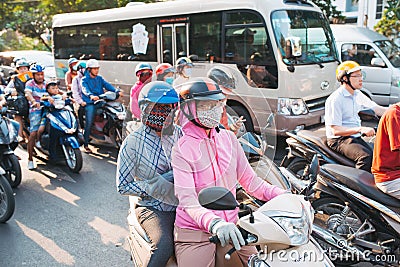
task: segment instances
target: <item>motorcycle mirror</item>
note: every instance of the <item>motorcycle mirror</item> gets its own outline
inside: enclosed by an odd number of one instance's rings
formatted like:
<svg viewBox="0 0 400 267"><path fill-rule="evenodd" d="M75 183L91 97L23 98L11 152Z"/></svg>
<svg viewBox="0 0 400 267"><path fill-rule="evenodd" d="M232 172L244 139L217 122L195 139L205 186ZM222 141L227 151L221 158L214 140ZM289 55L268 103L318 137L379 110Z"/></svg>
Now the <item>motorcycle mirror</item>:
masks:
<svg viewBox="0 0 400 267"><path fill-rule="evenodd" d="M205 188L200 191L198 197L199 202L202 207L213 210L233 210L237 208L238 204L233 194L227 189L223 187L211 187L209 188Z"/></svg>
<svg viewBox="0 0 400 267"><path fill-rule="evenodd" d="M367 109L365 110L361 110L358 114L359 116L362 121L372 121L378 119L379 121L379 119L375 113L372 109Z"/></svg>
<svg viewBox="0 0 400 267"><path fill-rule="evenodd" d="M316 178L318 173L319 173L319 165L318 156L316 155L314 155L310 164L309 171L310 180L311 182L315 181Z"/></svg>

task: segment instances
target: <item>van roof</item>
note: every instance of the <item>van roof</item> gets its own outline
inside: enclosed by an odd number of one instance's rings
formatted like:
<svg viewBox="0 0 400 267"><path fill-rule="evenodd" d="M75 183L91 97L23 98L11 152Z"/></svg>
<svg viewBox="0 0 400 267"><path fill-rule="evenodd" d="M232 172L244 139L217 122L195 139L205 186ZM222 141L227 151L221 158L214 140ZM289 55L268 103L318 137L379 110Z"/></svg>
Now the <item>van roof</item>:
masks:
<svg viewBox="0 0 400 267"><path fill-rule="evenodd" d="M367 28L354 26L352 25L330 25L336 42L356 42L354 41L362 42L373 42L383 40L389 40L387 37L374 31Z"/></svg>

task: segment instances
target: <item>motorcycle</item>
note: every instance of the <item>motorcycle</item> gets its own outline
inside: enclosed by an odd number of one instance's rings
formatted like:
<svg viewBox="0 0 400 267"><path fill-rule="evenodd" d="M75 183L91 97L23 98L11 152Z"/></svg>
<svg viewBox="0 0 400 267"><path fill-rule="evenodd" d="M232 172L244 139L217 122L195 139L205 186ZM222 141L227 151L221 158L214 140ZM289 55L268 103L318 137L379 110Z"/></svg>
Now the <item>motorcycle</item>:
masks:
<svg viewBox="0 0 400 267"><path fill-rule="evenodd" d="M309 176L315 198L312 202L315 213L313 236L319 241L322 247L329 251L335 263L348 265L362 261L387 266L399 266L400 258L400 201L380 191L375 185L374 177L371 173L355 168L333 164L324 164L319 171L310 169ZM313 164L319 164L316 156Z"/></svg>
<svg viewBox="0 0 400 267"><path fill-rule="evenodd" d="M122 143L123 139L123 134L122 130L124 121L126 116L126 110L122 103L115 100L119 97L118 92L111 92L109 91L99 96L100 99L94 102L95 105L100 104L101 108L97 109L96 114L92 128L90 136L92 139L114 145L119 149Z"/></svg>
<svg viewBox="0 0 400 267"><path fill-rule="evenodd" d="M254 254L249 258L247 267L281 266L290 264L296 266L334 266L321 248L314 239L310 237L312 229L313 211L310 204L303 196L288 194L283 194L278 196L264 204L254 212L243 204L239 205L233 195L228 189L221 187L212 187L201 190L198 197L200 205L208 209L217 210L232 210L238 208L249 210L249 214L239 218L237 225L245 241L246 245L259 246L263 249ZM232 248L225 255L225 259L229 260L236 249ZM218 236L211 236L209 242L219 243Z"/></svg>
<svg viewBox="0 0 400 267"><path fill-rule="evenodd" d="M278 186L284 189L290 189L290 184L279 168L275 164L274 162L264 155L264 152L268 146L266 142L262 140L259 136L253 133L247 132L238 139L252 167L257 174L257 175L270 183ZM135 213L135 209L137 201L137 197L131 196L129 197L130 207L129 214L127 218L129 229L128 241L130 246L131 256L135 266L146 266L149 259L151 248L151 244L148 237L138 221ZM254 209L259 208L262 204L262 202L249 196L239 185L237 188L237 198L240 202L244 202ZM134 129L140 125L140 122L135 122L130 125L130 131L134 131ZM175 258L171 258L167 265L168 266L176 266ZM246 214L246 210L239 213L242 214Z"/></svg>
<svg viewBox="0 0 400 267"><path fill-rule="evenodd" d="M78 126L78 122L72 108L66 104L69 100L63 100L61 96L53 96L55 104L51 105L45 101L41 103L48 112L46 116L48 119L45 130L40 139L41 148L35 147L40 151L46 155L49 155L49 151L50 139L49 135L51 131L58 134L57 143L55 154L57 158L65 159L67 165L70 170L78 174L81 169L83 164L82 154L80 150L80 146L82 143L82 138L79 137Z"/></svg>
<svg viewBox="0 0 400 267"><path fill-rule="evenodd" d="M6 109L8 108L3 108L0 112L1 113L0 120L0 164L1 168L5 171L5 176L9 182L12 188L16 188L20 184L22 180L22 173L21 168L18 157L14 153L14 151L18 145L18 131L11 121L6 115L7 113L11 113L13 112Z"/></svg>
<svg viewBox="0 0 400 267"><path fill-rule="evenodd" d="M286 140L289 151L282 161L280 166L287 168L297 175L299 179L304 180L306 176L303 174L307 173L307 167L311 162L316 153L318 156L320 165L327 164L340 164L346 166L355 167L355 162L332 150L327 144L327 140L325 132L312 131L308 130L302 130L295 132L287 132L288 137ZM370 110L364 110L359 112L359 115L362 121L371 121L375 122L379 121L379 117L375 115L374 111ZM374 137L368 140L368 144L372 147L375 139Z"/></svg>
<svg viewBox="0 0 400 267"><path fill-rule="evenodd" d="M14 212L15 208L15 201L14 194L10 185L6 177L5 176L6 172L0 167L0 223L4 223L10 219Z"/></svg>

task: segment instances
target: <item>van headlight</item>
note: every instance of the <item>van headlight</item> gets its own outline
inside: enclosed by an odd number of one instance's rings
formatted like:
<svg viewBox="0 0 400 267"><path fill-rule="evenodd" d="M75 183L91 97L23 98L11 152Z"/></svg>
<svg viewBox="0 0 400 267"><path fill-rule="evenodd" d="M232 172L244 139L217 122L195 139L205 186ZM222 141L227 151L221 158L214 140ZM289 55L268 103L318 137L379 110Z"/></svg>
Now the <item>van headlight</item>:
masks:
<svg viewBox="0 0 400 267"><path fill-rule="evenodd" d="M278 109L277 109L279 114L288 115L300 115L307 114L308 110L306 105L302 98L295 99L291 98L278 98Z"/></svg>
<svg viewBox="0 0 400 267"><path fill-rule="evenodd" d="M303 208L301 217L292 217L278 216L270 217L278 224L279 224L289 237L290 241L290 245L297 246L303 245L309 242L309 239L311 231L310 227L311 225L308 214Z"/></svg>
<svg viewBox="0 0 400 267"><path fill-rule="evenodd" d="M392 76L392 86L399 87L400 87L400 76Z"/></svg>

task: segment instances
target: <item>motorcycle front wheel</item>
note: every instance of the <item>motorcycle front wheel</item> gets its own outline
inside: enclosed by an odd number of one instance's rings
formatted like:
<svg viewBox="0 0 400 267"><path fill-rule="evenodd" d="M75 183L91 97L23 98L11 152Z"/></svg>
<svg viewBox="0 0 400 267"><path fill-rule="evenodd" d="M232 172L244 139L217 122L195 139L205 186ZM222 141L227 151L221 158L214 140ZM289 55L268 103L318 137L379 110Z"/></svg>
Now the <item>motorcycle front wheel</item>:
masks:
<svg viewBox="0 0 400 267"><path fill-rule="evenodd" d="M299 158L296 157L293 161L291 161L287 168L290 171L297 177L301 179L303 179L304 175L304 171L305 169L308 165L309 164L305 159Z"/></svg>
<svg viewBox="0 0 400 267"><path fill-rule="evenodd" d="M5 175L10 184L12 188L16 188L21 183L22 179L22 173L20 164L18 159L16 155L14 154L10 154L8 155L3 155L3 159L1 163L0 162L1 167L5 170L6 174Z"/></svg>
<svg viewBox="0 0 400 267"><path fill-rule="evenodd" d="M123 138L122 128L116 127L113 130L113 132L112 137L115 144L117 148L117 149L121 149L120 148L124 139Z"/></svg>
<svg viewBox="0 0 400 267"><path fill-rule="evenodd" d="M315 211L314 224L315 224L330 232L332 232L343 237L345 240L347 237L347 235L354 233L360 228L363 222L360 216L351 210L338 227L334 231L333 227L340 218L342 212L346 205L340 200L334 197L321 197L313 202L312 205ZM341 265L350 265L354 264L358 262L358 260L351 256L344 253L329 245L323 240L317 239L319 243L325 250L329 251L331 260L336 264Z"/></svg>
<svg viewBox="0 0 400 267"><path fill-rule="evenodd" d="M14 212L15 208L15 200L12 189L8 181L5 176L1 175L0 176L0 223L4 223L10 219Z"/></svg>
<svg viewBox="0 0 400 267"><path fill-rule="evenodd" d="M77 173L81 170L83 163L82 153L81 152L79 148L73 148L70 146L66 146L65 149L65 153L66 163L68 167L72 172Z"/></svg>

